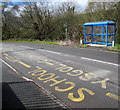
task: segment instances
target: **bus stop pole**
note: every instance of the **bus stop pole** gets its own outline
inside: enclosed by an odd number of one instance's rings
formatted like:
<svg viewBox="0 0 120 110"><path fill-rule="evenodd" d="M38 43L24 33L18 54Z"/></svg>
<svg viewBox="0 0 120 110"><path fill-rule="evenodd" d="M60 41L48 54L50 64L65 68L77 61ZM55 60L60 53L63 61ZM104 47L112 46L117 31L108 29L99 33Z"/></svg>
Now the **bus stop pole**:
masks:
<svg viewBox="0 0 120 110"><path fill-rule="evenodd" d="M68 38L67 27L65 29L66 40L67 42Z"/></svg>

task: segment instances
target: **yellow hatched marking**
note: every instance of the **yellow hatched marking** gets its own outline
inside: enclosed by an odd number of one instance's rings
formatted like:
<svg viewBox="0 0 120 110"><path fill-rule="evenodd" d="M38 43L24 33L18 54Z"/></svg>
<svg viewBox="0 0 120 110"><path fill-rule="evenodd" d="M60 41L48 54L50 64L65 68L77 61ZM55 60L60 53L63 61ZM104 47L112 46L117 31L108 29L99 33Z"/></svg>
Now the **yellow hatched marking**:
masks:
<svg viewBox="0 0 120 110"><path fill-rule="evenodd" d="M107 93L106 96L108 96L116 100L120 101L120 96L110 93Z"/></svg>

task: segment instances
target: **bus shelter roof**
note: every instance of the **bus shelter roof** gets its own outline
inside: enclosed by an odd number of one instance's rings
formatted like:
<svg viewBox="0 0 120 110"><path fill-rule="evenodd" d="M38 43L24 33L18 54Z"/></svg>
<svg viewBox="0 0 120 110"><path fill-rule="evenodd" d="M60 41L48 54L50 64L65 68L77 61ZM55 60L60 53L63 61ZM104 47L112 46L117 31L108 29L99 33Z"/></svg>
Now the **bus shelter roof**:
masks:
<svg viewBox="0 0 120 110"><path fill-rule="evenodd" d="M84 26L94 26L107 25L114 25L116 23L113 21L109 20L107 21L103 21L91 22L84 23Z"/></svg>

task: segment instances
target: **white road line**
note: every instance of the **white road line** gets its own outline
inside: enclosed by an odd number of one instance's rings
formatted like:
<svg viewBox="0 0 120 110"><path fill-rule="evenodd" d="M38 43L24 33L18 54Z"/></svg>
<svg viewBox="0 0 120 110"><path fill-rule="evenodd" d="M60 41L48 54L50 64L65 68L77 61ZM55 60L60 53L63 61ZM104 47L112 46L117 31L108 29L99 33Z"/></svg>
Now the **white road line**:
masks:
<svg viewBox="0 0 120 110"><path fill-rule="evenodd" d="M94 59L83 57L80 58L82 59L92 61L103 63L116 66L120 66L120 65L114 63L103 61Z"/></svg>
<svg viewBox="0 0 120 110"><path fill-rule="evenodd" d="M6 62L0 58L1 61L14 71L15 73L20 74L16 71L18 70L16 70L10 65ZM34 81L28 78L23 76L24 77L21 77L27 81Z"/></svg>
<svg viewBox="0 0 120 110"><path fill-rule="evenodd" d="M28 78L23 76L22 78L26 80L27 81L31 81L32 82L34 81Z"/></svg>
<svg viewBox="0 0 120 110"><path fill-rule="evenodd" d="M35 49L30 47L25 46L18 46L21 47L29 49Z"/></svg>
<svg viewBox="0 0 120 110"><path fill-rule="evenodd" d="M10 65L6 62L0 58L0 60L10 68L15 72L18 74L18 72Z"/></svg>
<svg viewBox="0 0 120 110"><path fill-rule="evenodd" d="M66 54L62 53L53 51L48 50L38 49L38 50L46 52L49 52L55 54L61 55L67 57L72 57L72 58L77 56Z"/></svg>
<svg viewBox="0 0 120 110"><path fill-rule="evenodd" d="M6 45L17 46L14 44L8 44ZM4 43L3 45L5 45Z"/></svg>
<svg viewBox="0 0 120 110"><path fill-rule="evenodd" d="M48 50L38 49L39 50L48 52L58 54L63 54L58 52Z"/></svg>
<svg viewBox="0 0 120 110"><path fill-rule="evenodd" d="M106 50L99 50L98 48L98 50L87 48L89 49L85 48L81 48L79 49L87 50L100 51L102 52L113 53L117 54L119 52L115 52Z"/></svg>

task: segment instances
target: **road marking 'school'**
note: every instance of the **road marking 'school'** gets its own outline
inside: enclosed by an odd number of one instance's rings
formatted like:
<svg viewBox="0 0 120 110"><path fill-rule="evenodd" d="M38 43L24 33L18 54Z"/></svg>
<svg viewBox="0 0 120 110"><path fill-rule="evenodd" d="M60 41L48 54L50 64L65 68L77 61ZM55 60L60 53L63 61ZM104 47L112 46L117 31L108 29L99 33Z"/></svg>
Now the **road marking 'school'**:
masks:
<svg viewBox="0 0 120 110"><path fill-rule="evenodd" d="M114 95L116 94L108 93L105 95L108 96L116 100L120 101L120 96Z"/></svg>

